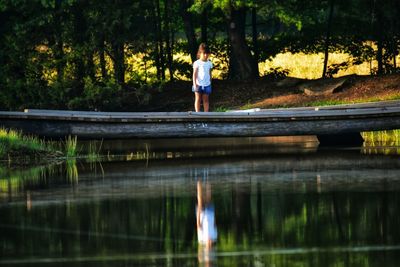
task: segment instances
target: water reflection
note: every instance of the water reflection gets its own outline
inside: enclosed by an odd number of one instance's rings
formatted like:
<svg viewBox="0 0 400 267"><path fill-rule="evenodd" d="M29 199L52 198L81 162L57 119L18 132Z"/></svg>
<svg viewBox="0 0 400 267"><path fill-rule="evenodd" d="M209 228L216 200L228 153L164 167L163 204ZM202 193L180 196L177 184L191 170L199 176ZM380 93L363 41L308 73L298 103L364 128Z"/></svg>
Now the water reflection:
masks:
<svg viewBox="0 0 400 267"><path fill-rule="evenodd" d="M0 266L12 264L58 266L224 266L397 266L400 249L400 218L398 214L400 207L400 162L398 158L379 155L365 155L352 151L321 151L311 154L268 154L261 157L244 157L168 160L143 162L104 162L96 164L76 161L46 169L20 170L0 169Z"/></svg>
<svg viewBox="0 0 400 267"><path fill-rule="evenodd" d="M198 250L198 257L199 263L204 264L204 266L214 266L212 264L215 260L214 249L214 245L217 241L217 237L218 235L215 217L215 207L212 201L211 185L207 179L206 173L202 178L204 179L197 181L197 196L196 219L197 238L199 243ZM208 172L205 169L204 172Z"/></svg>

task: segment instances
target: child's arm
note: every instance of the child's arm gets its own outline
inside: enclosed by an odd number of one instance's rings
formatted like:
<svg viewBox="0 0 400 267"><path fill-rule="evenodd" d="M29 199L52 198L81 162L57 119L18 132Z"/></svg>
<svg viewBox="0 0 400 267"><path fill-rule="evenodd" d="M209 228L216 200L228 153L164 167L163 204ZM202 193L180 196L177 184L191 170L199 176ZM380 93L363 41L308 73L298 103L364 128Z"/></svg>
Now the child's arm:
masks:
<svg viewBox="0 0 400 267"><path fill-rule="evenodd" d="M209 72L210 79L210 83L212 83L212 74L213 64L211 63L210 62L211 66Z"/></svg>
<svg viewBox="0 0 400 267"><path fill-rule="evenodd" d="M197 82L198 68L195 67L193 73L193 85L196 89L198 87L197 83L196 80Z"/></svg>

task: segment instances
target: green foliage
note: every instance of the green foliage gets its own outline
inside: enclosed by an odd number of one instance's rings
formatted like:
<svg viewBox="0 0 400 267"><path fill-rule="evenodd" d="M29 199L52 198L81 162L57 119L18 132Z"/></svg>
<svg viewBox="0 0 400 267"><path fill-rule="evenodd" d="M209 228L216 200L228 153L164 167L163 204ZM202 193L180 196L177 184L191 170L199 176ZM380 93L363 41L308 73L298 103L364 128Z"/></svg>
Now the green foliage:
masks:
<svg viewBox="0 0 400 267"><path fill-rule="evenodd" d="M120 103L119 104L120 99L116 96L121 90L121 86L112 79L108 80L105 82L94 82L89 76L84 79L84 89L83 93L81 97L76 97L69 101L68 108L73 109L98 110L111 109L115 109L119 107Z"/></svg>
<svg viewBox="0 0 400 267"><path fill-rule="evenodd" d="M67 158L76 157L77 155L77 136L71 137L73 136L68 136L66 140L65 141L65 154Z"/></svg>
<svg viewBox="0 0 400 267"><path fill-rule="evenodd" d="M217 112L225 112L229 110L228 108L223 106L221 106L214 108L214 110L212 111Z"/></svg>
<svg viewBox="0 0 400 267"><path fill-rule="evenodd" d="M32 136L25 136L20 132L10 129L0 128L0 158L4 158L9 155L24 156L32 156L42 154L50 154L56 152L55 148L51 144L39 139L39 138Z"/></svg>
<svg viewBox="0 0 400 267"><path fill-rule="evenodd" d="M342 70L346 70L350 65L350 62L344 62L336 64L332 64L328 67L327 71L326 76L331 78L340 71Z"/></svg>
<svg viewBox="0 0 400 267"><path fill-rule="evenodd" d="M103 140L102 140L99 142L95 140L94 141L90 141L89 144L87 155L87 158L89 162L94 162L99 160L100 158L100 153L103 142Z"/></svg>
<svg viewBox="0 0 400 267"><path fill-rule="evenodd" d="M282 79L288 76L289 72L289 70L287 69L283 69L280 67L276 67L278 68L274 68L267 70L269 71L265 71L264 76L275 80L276 79Z"/></svg>
<svg viewBox="0 0 400 267"><path fill-rule="evenodd" d="M192 64L191 64L187 62L182 59L178 59L174 61L173 65L173 69L174 69L176 73L175 75L179 77L184 77L182 78L190 79L192 78L192 74L193 68Z"/></svg>
<svg viewBox="0 0 400 267"><path fill-rule="evenodd" d="M314 101L306 104L308 106L314 107L315 106L319 107L320 106L330 106L335 105L346 104L346 102L345 101L335 100L322 100L318 101Z"/></svg>
<svg viewBox="0 0 400 267"><path fill-rule="evenodd" d="M0 5L0 109L47 108L62 108L100 110L118 110L125 93L131 94L136 91L140 102L146 102L149 95L142 91L148 87L142 85L170 79L191 79L191 64L175 56L179 51L188 55L199 42L202 29L207 29L207 35L216 69L220 71L223 78L227 79L233 56L231 39L227 34L227 23L232 12L240 10L245 12L246 22L244 26L244 44L253 49L252 55L257 54L259 62L268 59L281 52L293 52L316 53L325 51L330 1L304 0L273 1L261 0L247 1L243 0L143 1L46 0L25 1L1 0ZM329 66L328 74L333 75L345 67L379 59L382 67L373 73L393 73L399 71L393 59L400 52L400 11L396 1L382 1L377 4L373 1L359 0L335 0L330 42L328 50L348 53L355 59L350 62ZM252 45L251 16L250 11L254 6L257 13L257 46ZM140 60L128 61L135 55L140 55ZM381 48L382 56L378 56L377 45ZM202 19L206 10L207 21ZM191 11L186 15L187 7ZM170 78L169 67L172 74Z"/></svg>
<svg viewBox="0 0 400 267"><path fill-rule="evenodd" d="M216 39L211 43L210 47L213 58L214 70L220 70L222 73L222 78L227 78L228 76L229 68L228 70L229 62L229 47L226 41L222 39Z"/></svg>

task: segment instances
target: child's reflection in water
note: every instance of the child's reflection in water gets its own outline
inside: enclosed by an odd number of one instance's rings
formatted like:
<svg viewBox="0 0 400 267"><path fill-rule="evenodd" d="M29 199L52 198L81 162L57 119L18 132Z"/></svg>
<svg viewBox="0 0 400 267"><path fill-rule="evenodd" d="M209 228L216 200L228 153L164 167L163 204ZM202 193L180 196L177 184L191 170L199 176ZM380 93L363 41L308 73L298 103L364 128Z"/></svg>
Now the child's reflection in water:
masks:
<svg viewBox="0 0 400 267"><path fill-rule="evenodd" d="M203 184L200 180L197 183L197 203L196 218L198 242L199 242L198 251L198 259L200 263L204 263L206 267L207 266L211 266L213 261L215 257L213 247L217 240L217 231L215 217L215 211L214 206L211 200L211 186L209 182L205 182L205 195L203 189Z"/></svg>

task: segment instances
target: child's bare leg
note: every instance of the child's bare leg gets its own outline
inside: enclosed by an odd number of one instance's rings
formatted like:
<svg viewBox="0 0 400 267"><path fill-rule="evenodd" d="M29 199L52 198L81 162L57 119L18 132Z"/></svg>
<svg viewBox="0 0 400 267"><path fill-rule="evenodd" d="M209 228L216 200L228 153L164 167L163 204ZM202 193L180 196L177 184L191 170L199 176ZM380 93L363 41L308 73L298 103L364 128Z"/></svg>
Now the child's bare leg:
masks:
<svg viewBox="0 0 400 267"><path fill-rule="evenodd" d="M195 101L194 105L195 109L196 112L200 112L201 100L201 94L197 92L195 92Z"/></svg>
<svg viewBox="0 0 400 267"><path fill-rule="evenodd" d="M204 111L207 112L209 111L209 95L205 94L202 95L202 96Z"/></svg>
<svg viewBox="0 0 400 267"><path fill-rule="evenodd" d="M196 217L197 228L201 227L200 214L203 208L202 189L202 185L200 181L198 181L197 184L197 201L198 203Z"/></svg>

